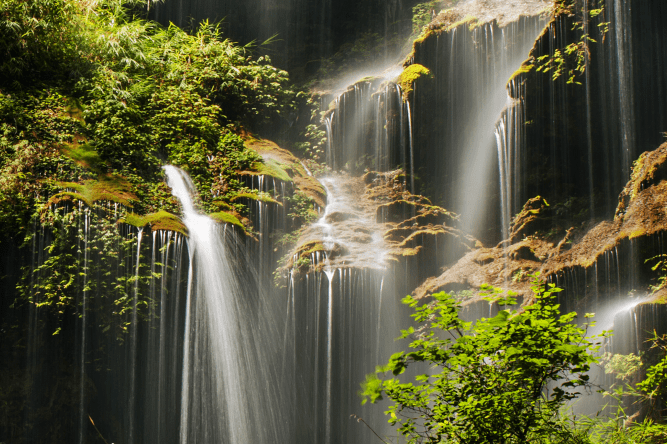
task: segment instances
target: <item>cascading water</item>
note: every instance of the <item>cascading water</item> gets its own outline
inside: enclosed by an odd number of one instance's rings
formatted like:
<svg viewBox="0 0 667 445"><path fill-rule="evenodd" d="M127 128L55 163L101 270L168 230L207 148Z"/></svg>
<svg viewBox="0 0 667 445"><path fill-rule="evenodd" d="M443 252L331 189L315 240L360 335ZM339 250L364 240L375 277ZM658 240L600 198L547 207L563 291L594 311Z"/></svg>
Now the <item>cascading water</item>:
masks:
<svg viewBox="0 0 667 445"><path fill-rule="evenodd" d="M416 48L412 62L420 64L431 70L435 78L433 86L421 80L414 93L416 104L412 111L414 133L415 169L422 176L439 179L433 190L423 190L446 208L461 214L461 222L468 232L484 240L497 241L501 233L492 233L492 227L497 226L498 202L498 152L494 130L507 101L506 85L508 80L525 59L546 22L546 18L536 15L520 18L501 27L495 20L470 28L463 25L427 40Z"/></svg>
<svg viewBox="0 0 667 445"><path fill-rule="evenodd" d="M247 271L249 258L244 258L242 248L234 251L235 235L224 226L197 212L193 204L194 187L185 173L175 167L167 166L164 170L173 193L182 203L184 216L183 221L188 229L191 266L187 305L180 438L182 442L265 442L283 437L278 403L280 386L272 366L275 350L272 339L279 337L267 315L271 313L268 303L259 299L255 278Z"/></svg>
<svg viewBox="0 0 667 445"><path fill-rule="evenodd" d="M336 98L324 118L329 168L365 175L363 179L335 173L321 179L329 200L319 221L300 233L309 249L295 253L285 289L273 289L270 276L283 252L272 236L291 231L285 197L293 192L292 183L266 175L246 176L247 196L241 199L252 227L245 236L196 212L194 188L183 171L166 166L169 184L182 205L189 238L181 233L122 223L130 207L65 203L46 210L64 222L46 229L35 218L27 283L25 354L25 425L32 425L39 411L57 399L49 390L71 379L70 398L53 409L72 414L60 423L73 431L72 440L98 441L97 427L110 442L369 442L374 434L349 416L358 415L384 437L392 434L378 406L359 406L358 385L373 368L402 346L392 342L399 328L412 324L399 298L448 267L471 250L490 251L495 241L508 240L510 222L527 198L554 191L560 200L585 197L587 213L576 225L612 212L638 152L655 148L661 140L667 109L663 102L667 86L663 5L656 2L616 0L607 4L600 23L610 22L610 33L586 55L587 68L580 90L566 80L512 75L533 46L533 56L553 55L555 49L577 41L567 17L554 21L534 44L547 19L534 13L506 24L486 20L438 29L417 44L410 62L428 67L434 79L418 78L409 94L383 76L357 81ZM649 330L665 331L663 307L627 293L652 277L637 264L665 247L662 235L644 236L637 230L635 238L615 239L604 252L587 263L558 268L548 278L565 288L558 301L564 311L598 312L598 319L613 322L616 335L608 345L610 352L639 353ZM302 53L317 59L332 52L334 5L330 0L279 3L254 0L234 17L250 18L256 6L258 26L268 35L299 22L301 27L287 33L287 62L305 47L299 37L316 33L319 44ZM61 254L73 257L71 275L75 293L71 319L45 319L40 305L49 279L50 263ZM460 234L431 214L428 198L461 215L462 230L475 233L486 245L449 243ZM363 191L388 177L365 170L387 172L398 167L395 197L370 206ZM496 308L485 302L473 302L466 309L469 317L492 316ZM391 0L382 11L386 30L400 13L400 1ZM50 436L46 421L19 436L27 442ZM156 15L174 7L184 17L187 1L160 4ZM77 228L68 243L53 243L67 224ZM452 283L463 288L475 288L472 273ZM55 330L72 324L67 338L52 335ZM215 5L206 1L197 14L210 15ZM492 255L472 260L471 267L482 268ZM526 250L532 265L547 264ZM391 241L405 250L388 252ZM391 59L387 43L380 59ZM415 229L421 216L427 221L419 232ZM242 27L241 20L227 24L228 28ZM222 2L229 11L233 2Z"/></svg>
<svg viewBox="0 0 667 445"><path fill-rule="evenodd" d="M342 170L357 173L367 168L376 171L385 172L402 165L407 171L411 171L411 139L408 104L404 103L400 87L391 81L397 74L395 69L386 74L360 81L350 87L333 100L333 107L324 119L327 132L327 148L326 157L327 163L333 170Z"/></svg>

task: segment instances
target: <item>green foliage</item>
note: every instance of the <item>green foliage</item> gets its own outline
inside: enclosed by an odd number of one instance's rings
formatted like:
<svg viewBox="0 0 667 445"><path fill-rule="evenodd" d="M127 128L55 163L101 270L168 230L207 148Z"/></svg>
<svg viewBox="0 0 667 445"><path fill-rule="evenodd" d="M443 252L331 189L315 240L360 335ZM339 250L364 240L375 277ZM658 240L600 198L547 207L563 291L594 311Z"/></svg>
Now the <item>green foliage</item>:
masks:
<svg viewBox="0 0 667 445"><path fill-rule="evenodd" d="M56 76L69 67L75 53L75 24L69 20L75 9L75 3L68 0L0 0L0 88L4 86L18 86Z"/></svg>
<svg viewBox="0 0 667 445"><path fill-rule="evenodd" d="M35 207L34 195L45 186L35 183L38 177L78 183L102 175L119 174L128 179L137 198L134 209L138 213L158 212L164 204L170 212L177 211L177 206L164 186L160 166L167 162L183 167L190 173L201 197L203 210L217 211L244 187L235 174L240 170L252 170L262 160L255 152L246 148L238 134L244 126L276 126L283 117L294 110L296 93L287 86L287 73L270 66L270 59L253 56L249 47L241 47L222 37L218 27L204 23L190 34L172 25L166 29L136 17L136 12L146 8L146 0L100 0L86 3L69 0L38 0L34 2L4 0L0 15L0 34L8 37L0 43L0 51L21 46L21 59L3 61L2 68L13 72L12 80L0 93L0 166L4 173L0 188L8 198L18 194L11 202L0 202L0 223L14 224L15 217L7 206L26 208L20 224L24 226ZM44 84L28 85L22 72L40 70L39 63L54 58L64 62L48 65L53 78L49 90L40 90ZM64 61L75 59L77 69L73 70Z"/></svg>
<svg viewBox="0 0 667 445"><path fill-rule="evenodd" d="M624 386L616 389L615 394L619 396L633 396L638 397L640 402L648 402L651 411L650 414L656 419L663 419L662 413L656 413L652 411L658 406L664 407L667 400L667 335L658 336L654 330L653 336L647 340L650 346L647 354L640 358L633 354L625 355L616 354L609 357L605 371L623 380ZM641 370L645 370L643 379L634 386L631 382L631 378L640 375ZM617 366L618 363L626 366Z"/></svg>
<svg viewBox="0 0 667 445"><path fill-rule="evenodd" d="M648 341L651 345L647 353L640 356L633 354L624 355L605 353L602 359L607 374L611 374L620 379L620 385L615 384L603 394L612 398L616 405L616 412L611 415L583 416L576 421L576 428L583 433L589 443L664 443L667 439L667 427L664 423L663 413L656 408L664 409L667 393L667 335L659 336L655 333ZM633 407L637 412L630 416L626 412Z"/></svg>
<svg viewBox="0 0 667 445"><path fill-rule="evenodd" d="M288 216L294 219L295 223L299 226L310 223L316 220L318 215L314 207L314 200L306 194L302 192L297 192L292 196L288 196L284 198L289 205L289 211Z"/></svg>
<svg viewBox="0 0 667 445"><path fill-rule="evenodd" d="M316 161L320 161L324 160L325 154L325 147L327 139L326 136L326 132L321 125L313 124L308 124L304 133L305 138L308 139L305 142L297 143L296 148L301 151L307 156Z"/></svg>
<svg viewBox="0 0 667 445"><path fill-rule="evenodd" d="M438 13L442 6L444 0L433 0L417 4L412 7L413 14L412 23L412 33L415 37L419 35L424 27L431 22L433 13Z"/></svg>
<svg viewBox="0 0 667 445"><path fill-rule="evenodd" d="M597 362L593 354L600 346L586 336L586 323L582 328L573 323L576 313L561 315L554 301L556 293L562 291L551 284L545 284L534 278L532 287L536 300L521 311L501 310L494 318L483 318L474 323L464 322L459 316L460 307L455 298L443 292L433 295L433 301L423 304L408 295L403 301L417 311L413 316L420 327L403 330L400 338L411 338L410 351L393 354L386 366L378 367L377 373L391 373L397 377L415 363L423 363L433 367L430 374L417 376L414 383L403 383L396 377L381 381L376 374L370 374L362 386L364 401L375 402L385 394L394 403L386 413L390 416L389 422L411 443L425 442L494 443L545 441L567 442L577 441L558 413L565 403L577 397L579 390L588 387L590 364ZM490 299L503 306L516 304L511 295L502 297L499 289L486 287Z"/></svg>
<svg viewBox="0 0 667 445"><path fill-rule="evenodd" d="M640 357L632 353L627 355L606 353L601 357L604 364L605 373L610 374L615 374L617 378L626 381L636 374L642 366L642 362Z"/></svg>
<svg viewBox="0 0 667 445"><path fill-rule="evenodd" d="M143 254L139 260L141 264L137 268L137 236L124 237L120 234L117 225L106 217L102 208L98 207L73 206L70 210L62 206L49 206L41 216L41 222L47 231L39 231L26 238L26 245L39 245L44 242L43 251L34 252L37 257L35 263L23 268L24 274L18 288L21 301L26 301L38 308L51 308L61 323L65 323L65 317L74 315L80 317L87 311L96 313L96 320L103 332L110 331L120 342L131 321L131 315L136 307L139 317L145 316L150 306L154 304L144 292L149 281L152 277L149 267L143 263Z"/></svg>
<svg viewBox="0 0 667 445"><path fill-rule="evenodd" d="M70 141L81 128L80 123L66 114L67 99L55 92L32 94L18 92L10 95L0 93L0 230L8 234L25 233L36 205L55 190L43 178L50 178L58 180L71 180L85 176L83 170L72 161L62 156L55 146Z"/></svg>
<svg viewBox="0 0 667 445"><path fill-rule="evenodd" d="M580 16L572 21L572 31L578 34L578 40L570 43L563 48L555 48L552 54L548 54L537 57L536 62L536 71L544 73L551 72L552 80L556 80L566 73L568 84L582 84L577 79L585 73L590 56L589 44L598 42L590 36L590 25L603 14L604 8L603 0L583 0L589 4L586 13L580 10L581 6L573 0L556 0L554 4L556 16ZM597 26L603 39L608 29L608 22L598 22ZM590 8L594 3L598 8Z"/></svg>
<svg viewBox="0 0 667 445"><path fill-rule="evenodd" d="M576 423L574 427L578 430L582 443L591 443L595 444L606 443L610 444L627 443L664 443L667 439L667 429L664 424L659 424L648 418L638 422L631 422L628 426L626 423L628 417L623 409L619 408L615 414L607 417L603 416L598 416L592 417L582 416Z"/></svg>
<svg viewBox="0 0 667 445"><path fill-rule="evenodd" d="M650 258L646 259L645 263L656 261L651 268L652 272L653 271L659 270L659 275L657 279L657 283L655 285L651 285L650 289L652 293L655 293L667 286L667 254L660 254Z"/></svg>

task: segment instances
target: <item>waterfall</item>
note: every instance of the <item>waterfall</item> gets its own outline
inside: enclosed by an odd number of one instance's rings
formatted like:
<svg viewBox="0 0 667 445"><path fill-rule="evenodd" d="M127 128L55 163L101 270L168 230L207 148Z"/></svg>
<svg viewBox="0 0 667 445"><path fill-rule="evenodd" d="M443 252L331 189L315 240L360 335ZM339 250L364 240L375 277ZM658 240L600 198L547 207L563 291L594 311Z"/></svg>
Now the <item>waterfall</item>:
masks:
<svg viewBox="0 0 667 445"><path fill-rule="evenodd" d="M189 232L188 246L191 259L190 281L187 299L186 339L184 346L184 368L180 438L182 442L217 442L224 441L240 443L280 440L279 384L272 370L276 335L272 321L265 318L271 311L268 303L259 298L256 281L248 270L249 258L245 257L242 249L234 249L234 244L239 242L230 230L196 211L194 203L195 188L184 172L168 165L164 170L173 193L181 202L183 209L183 221Z"/></svg>
<svg viewBox="0 0 667 445"><path fill-rule="evenodd" d="M564 291L556 297L562 311L595 312L598 325L590 334L614 327L615 335L605 346L608 353L643 353L650 332L666 333L665 308L643 293L658 274L644 261L666 249L662 233L643 234L644 224L622 228L618 219L596 232L588 227L612 216L638 154L662 144L667 120L667 63L666 2L635 0L611 0L598 18L575 29L572 15L550 20L534 11L513 21L482 19L449 28L442 15L425 29L406 64L421 64L431 72L403 91L396 72L357 72L344 89L317 87L322 113L306 107L281 113L286 122L269 129L242 122L244 136L280 134L280 145L301 147L301 128L320 120L327 140L308 130L326 152L326 167L293 158L276 170L251 167L232 178L224 169L225 187L210 190L216 199L201 206L237 210L245 228L219 223L203 214L194 184L183 170L168 165L163 169L176 200L167 204L146 201L145 195L167 202L165 187L139 172L128 181L141 197L130 205L86 198L76 184L57 183L71 173L84 183L99 173L58 158L59 173L35 187L35 213L24 244L10 239L1 271L3 292L0 331L8 337L2 350L12 388L9 424L24 428L9 439L35 443L51 437L81 442L148 442L321 443L370 442L375 436L355 415L387 439L397 434L382 415L390 401L361 407L357 392L364 377L396 351L407 348L407 341L395 342L398 330L415 324L400 298L421 288L477 290L482 279L497 279L496 286L510 287L510 273L540 268ZM369 2L295 1L167 0L150 11L166 23L226 16L224 35L264 39L281 32L275 58L299 80L312 80L323 63L324 59L355 39L338 39L342 33L373 35L379 28L364 27L362 2L392 40L379 43L371 60L359 60L359 71L376 61L391 62L401 28L412 26L411 8L401 0L388 0L379 8ZM597 40L585 54L586 72L574 84L537 70L537 60L578 41L582 31ZM539 215L541 226L512 247L511 222L527 200L539 194L548 199L555 216ZM128 220L156 210L172 211L179 201L186 230ZM301 218L290 219L289 196L297 192L320 219L297 231ZM498 307L481 300L466 303L465 319L494 316ZM577 246L605 251L580 262L574 249L585 234L601 235ZM260 151L266 167L279 157L271 144ZM205 105L212 111L227 99L223 87ZM667 217L646 211L653 228L663 229ZM323 210L304 198L322 197L326 189L327 205ZM272 275L276 269L285 276L285 288L275 287ZM595 413L602 401L592 398L583 401ZM282 259L296 241L290 269ZM406 377L431 371L410 367ZM49 198L58 186L64 193L61 200ZM460 215L445 218L438 205ZM609 32L602 36L597 25L609 24ZM303 167L309 183L295 172ZM479 1L481 11L494 2ZM4 95L8 105L19 99ZM91 135L90 147L101 146Z"/></svg>
<svg viewBox="0 0 667 445"><path fill-rule="evenodd" d="M421 87L415 90L412 114L413 128L430 128L430 132L414 131L415 168L431 178L440 178L432 199L449 210L459 213L466 230L484 241L497 242L501 234L489 229L500 224L498 216L498 151L495 134L496 124L507 104L506 84L514 72L528 56L536 38L545 26L545 19L538 16L525 17L501 27L494 20L471 29L464 25L431 38L415 49L414 62L427 67L435 77L434 84L428 88Z"/></svg>
<svg viewBox="0 0 667 445"><path fill-rule="evenodd" d="M522 130L525 120L523 112L522 92L507 95L506 106L496 124L495 133L498 161L501 228L501 240L509 240L509 230L512 216L518 211L523 204L521 200L525 193L522 187L522 174L525 170L525 164L522 159L520 148L523 144L520 139L524 134ZM522 85L517 83L513 78L508 85L509 91L522 90Z"/></svg>

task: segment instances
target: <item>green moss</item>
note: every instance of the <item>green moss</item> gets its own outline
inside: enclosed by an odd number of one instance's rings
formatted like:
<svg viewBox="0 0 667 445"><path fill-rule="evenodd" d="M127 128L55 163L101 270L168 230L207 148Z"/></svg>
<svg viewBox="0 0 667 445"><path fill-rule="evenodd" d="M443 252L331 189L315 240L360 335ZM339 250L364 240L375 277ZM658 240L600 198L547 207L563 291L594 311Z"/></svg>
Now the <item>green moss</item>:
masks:
<svg viewBox="0 0 667 445"><path fill-rule="evenodd" d="M514 79L523 74L528 73L534 68L534 65L524 62L519 69L514 72L511 76L508 81L508 83L512 82Z"/></svg>
<svg viewBox="0 0 667 445"><path fill-rule="evenodd" d="M422 65L418 64L412 64L404 69L399 77L398 82L403 92L403 100L406 100L413 89L413 85L416 80L423 76L433 77L430 72L430 70Z"/></svg>
<svg viewBox="0 0 667 445"><path fill-rule="evenodd" d="M463 19L451 24L451 25L447 26L446 31L448 32L460 26L465 25L469 25L470 30L474 29L479 24L477 18L469 15L463 18Z"/></svg>
<svg viewBox="0 0 667 445"><path fill-rule="evenodd" d="M410 243L426 236L431 236L436 238L440 235L446 234L445 230L438 228L430 228L426 229L418 230L412 233L399 244L398 247L406 247Z"/></svg>
<svg viewBox="0 0 667 445"><path fill-rule="evenodd" d="M88 144L84 143L84 139L80 138L69 144L65 144L60 150L63 155L71 159L84 168L97 172L103 171L104 163L95 149Z"/></svg>
<svg viewBox="0 0 667 445"><path fill-rule="evenodd" d="M325 247L321 242L317 241L313 241L307 243L300 247L299 252L299 257L306 257L315 252L320 251L325 251Z"/></svg>
<svg viewBox="0 0 667 445"><path fill-rule="evenodd" d="M74 97L68 97L67 100L67 105L65 110L68 116L84 124L83 112L84 108L79 99Z"/></svg>
<svg viewBox="0 0 667 445"><path fill-rule="evenodd" d="M229 210L233 210L233 207L228 203L224 201L220 200L214 200L213 203L215 207L224 211Z"/></svg>
<svg viewBox="0 0 667 445"><path fill-rule="evenodd" d="M128 207L133 207L132 202L139 200L131 191L132 187L130 183L123 177L116 175L104 175L98 180L86 180L82 183L66 182L59 182L60 187L74 189L76 193L80 195L82 200L89 204L99 201L109 201L118 203Z"/></svg>
<svg viewBox="0 0 667 445"><path fill-rule="evenodd" d="M242 198L250 199L267 203L271 203L281 205L283 204L270 197L265 194L260 194L248 192L244 192L238 194L232 198L231 198L230 202L235 202Z"/></svg>
<svg viewBox="0 0 667 445"><path fill-rule="evenodd" d="M644 228L640 228L631 232L628 236L628 239L631 239L636 238L642 236L646 234L646 230Z"/></svg>
<svg viewBox="0 0 667 445"><path fill-rule="evenodd" d="M163 210L146 215L138 215L134 213L129 213L119 221L137 227L145 227L146 225L150 225L152 231L163 230L167 230L181 233L187 235L187 229L179 217Z"/></svg>
<svg viewBox="0 0 667 445"><path fill-rule="evenodd" d="M646 153L642 153L633 163L633 169L631 175L630 181L632 185L630 196L630 198L632 201L641 190L641 186L643 179L649 176L652 172L648 174L644 174L643 170L644 168L644 162L646 157Z"/></svg>
<svg viewBox="0 0 667 445"><path fill-rule="evenodd" d="M368 82L372 82L381 78L377 76L366 76L356 81L358 82L354 83L357 84Z"/></svg>
<svg viewBox="0 0 667 445"><path fill-rule="evenodd" d="M416 246L418 247L410 248L405 248L400 251L400 255L404 257L409 257L418 255L420 251L422 248L422 246Z"/></svg>
<svg viewBox="0 0 667 445"><path fill-rule="evenodd" d="M74 192L61 192L52 196L47 202L44 208L47 208L51 205L56 205L65 202L71 202L80 201L84 203L91 208L92 202L88 201L85 197L78 193Z"/></svg>
<svg viewBox="0 0 667 445"><path fill-rule="evenodd" d="M273 177L281 180L285 182L291 182L291 176L287 173L286 168L291 170L290 166L286 166L272 159L265 159L261 162L257 162L253 164L253 168L257 175L265 175Z"/></svg>
<svg viewBox="0 0 667 445"><path fill-rule="evenodd" d="M651 300L640 303L639 305L648 305L663 304L667 304L667 293L661 292L652 299Z"/></svg>
<svg viewBox="0 0 667 445"><path fill-rule="evenodd" d="M417 37L413 43L413 49L415 45L419 45L423 43L426 39L435 33L433 30L429 29L424 29L421 34Z"/></svg>
<svg viewBox="0 0 667 445"><path fill-rule="evenodd" d="M218 222L223 223L228 223L238 227L245 232L247 232L245 228L238 218L234 214L226 212L220 211L222 212L211 213L213 214L207 215Z"/></svg>

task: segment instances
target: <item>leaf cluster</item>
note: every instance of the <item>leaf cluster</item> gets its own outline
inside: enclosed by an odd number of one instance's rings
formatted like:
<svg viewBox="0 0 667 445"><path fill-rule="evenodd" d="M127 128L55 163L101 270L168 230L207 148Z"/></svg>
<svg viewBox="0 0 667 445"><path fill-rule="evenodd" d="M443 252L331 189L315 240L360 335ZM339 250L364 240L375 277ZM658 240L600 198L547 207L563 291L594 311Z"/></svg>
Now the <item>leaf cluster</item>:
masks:
<svg viewBox="0 0 667 445"><path fill-rule="evenodd" d="M571 31L577 35L577 40L572 42L561 48L555 48L552 54L547 54L540 56L535 59L536 72L549 73L554 81L564 75L567 75L567 83L582 85L578 79L585 73L591 56L590 45L597 42L591 35L590 28L592 24L597 23L598 32L603 40L608 30L608 22L601 22L605 8L602 0L583 0L598 7L587 7L586 11L580 11L576 1L570 0L557 0L554 4L554 15L559 16L577 17L572 22Z"/></svg>
<svg viewBox="0 0 667 445"><path fill-rule="evenodd" d="M377 373L392 373L395 377L384 380L371 373L362 387L364 400L377 401L384 395L394 403L386 413L390 416L389 422L410 442L506 443L511 442L528 443L538 438L566 442L573 439L558 414L562 406L588 387L590 364L597 362L593 354L599 346L586 336L586 328L575 324L576 313L561 314L554 296L562 290L550 283L546 285L533 277L534 302L519 311L507 309L516 302L512 295L502 296L499 289L487 287L489 298L505 308L494 317L481 319L474 323L464 321L459 317L460 306L455 297L444 292L433 295L433 300L425 304L409 296L402 301L415 309L414 319L420 326L402 331L401 338L411 338L410 351L393 354L386 365L377 368ZM402 382L398 377L409 367L417 363L429 364L432 373L417 376L414 382Z"/></svg>
<svg viewBox="0 0 667 445"><path fill-rule="evenodd" d="M247 126L274 126L294 110L296 94L288 85L287 72L272 67L268 58L255 56L249 46L239 46L222 36L219 27L204 23L189 33L172 25L166 28L144 20L137 14L146 7L146 0L100 0L85 2L70 0L38 0L34 2L3 0L0 16L0 52L20 54L19 59L8 59L0 69L13 73L10 81L0 83L0 166L5 174L0 186L8 200L1 201L0 218L15 226L11 210L18 206L27 209L19 224L24 227L35 207L35 196L43 186L36 183L39 178L73 182L108 173L120 174L130 181L139 200L134 210L143 213L178 208L163 185L160 166L169 163L181 166L191 174L206 211L217 211L244 187L236 177L238 170L251 170L254 163L262 161L257 153L245 147L238 134ZM42 62L48 62L53 79L50 84L26 82L31 73L39 71ZM86 164L88 159L95 159L94 166ZM242 211L242 204L231 204ZM52 59L70 62L51 63Z"/></svg>
<svg viewBox="0 0 667 445"><path fill-rule="evenodd" d="M0 0L0 89L4 86L24 87L27 83L54 80L60 78L73 66L76 42L76 23L69 19L75 12L75 3L69 0Z"/></svg>
<svg viewBox="0 0 667 445"><path fill-rule="evenodd" d="M41 224L45 229L28 236L25 241L26 245L33 245L35 258L33 262L23 268L23 276L18 288L20 301L28 302L38 308L49 309L58 318L60 326L66 325L68 317L94 314L95 322L104 333L108 331L121 342L132 320L131 315L136 309L138 317L144 318L153 304L147 291L151 279L155 278L142 251L137 259L137 248L138 238L131 232L128 237L120 234L116 225L106 216L103 208L96 206L92 208L75 205L69 209L62 205L46 207L41 215Z"/></svg>

